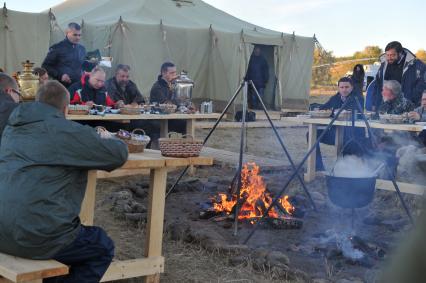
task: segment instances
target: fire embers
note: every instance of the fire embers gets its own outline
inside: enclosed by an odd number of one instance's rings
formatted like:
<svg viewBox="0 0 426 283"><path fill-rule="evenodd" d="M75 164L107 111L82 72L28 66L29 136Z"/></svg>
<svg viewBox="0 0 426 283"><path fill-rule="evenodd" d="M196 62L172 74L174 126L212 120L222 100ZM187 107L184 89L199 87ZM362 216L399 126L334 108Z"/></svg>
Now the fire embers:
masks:
<svg viewBox="0 0 426 283"><path fill-rule="evenodd" d="M259 175L260 168L254 163L247 163L243 165L241 173L241 187L239 200L236 193L219 193L215 196L211 198L209 203L204 204L203 210L200 213L200 218L204 219L208 219L216 216L220 220L233 219L237 205L237 201L239 201L239 208L238 219L245 222L254 223L255 220L261 218L272 204L273 200L273 195L267 190L262 176ZM295 207L291 204L287 195L280 198L275 206L268 211L268 215L265 222L277 228L301 228L302 222L292 217L295 212Z"/></svg>

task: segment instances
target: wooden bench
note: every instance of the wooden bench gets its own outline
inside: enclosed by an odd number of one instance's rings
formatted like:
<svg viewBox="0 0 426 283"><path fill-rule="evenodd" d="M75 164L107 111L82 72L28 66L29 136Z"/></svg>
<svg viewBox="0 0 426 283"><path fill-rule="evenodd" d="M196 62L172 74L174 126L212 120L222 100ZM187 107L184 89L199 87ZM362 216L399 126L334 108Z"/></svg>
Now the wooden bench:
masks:
<svg viewBox="0 0 426 283"><path fill-rule="evenodd" d="M43 278L47 278L52 277L68 274L68 266L65 265L54 260L34 260L21 258L1 253L0 254L0 283L20 282L33 283L42 283Z"/></svg>

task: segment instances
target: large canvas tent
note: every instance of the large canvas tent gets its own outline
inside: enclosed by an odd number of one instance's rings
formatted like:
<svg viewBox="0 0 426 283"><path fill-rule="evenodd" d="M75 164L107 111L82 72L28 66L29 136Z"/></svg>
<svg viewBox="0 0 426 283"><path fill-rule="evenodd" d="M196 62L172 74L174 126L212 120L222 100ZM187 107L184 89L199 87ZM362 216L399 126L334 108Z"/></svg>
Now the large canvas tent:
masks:
<svg viewBox="0 0 426 283"><path fill-rule="evenodd" d="M255 44L259 44L270 65L270 79L267 88L266 102L270 107L279 108L306 105L309 93L314 43L313 38L281 33L262 28L238 19L199 0L126 0L122 1L104 0L68 0L52 8L50 13L43 13L39 15L28 14L26 20L40 18L38 26L45 30L47 17L50 21L50 45L63 38L63 28L71 21L82 23L82 42L88 50L100 49L102 56L112 56L114 65L120 63L129 64L132 69L132 78L138 84L144 95L148 96L152 84L157 78L161 64L166 61L173 61L180 70L186 70L195 82L193 97L202 100L212 100L226 102L237 88L245 75L251 53ZM47 53L46 36L43 32L42 44L37 44L37 54L29 52L24 55L39 62L39 49ZM20 14L15 12L6 19L11 19ZM17 21L17 28L22 25ZM24 37L19 42L26 42ZM17 58L21 61L25 58Z"/></svg>

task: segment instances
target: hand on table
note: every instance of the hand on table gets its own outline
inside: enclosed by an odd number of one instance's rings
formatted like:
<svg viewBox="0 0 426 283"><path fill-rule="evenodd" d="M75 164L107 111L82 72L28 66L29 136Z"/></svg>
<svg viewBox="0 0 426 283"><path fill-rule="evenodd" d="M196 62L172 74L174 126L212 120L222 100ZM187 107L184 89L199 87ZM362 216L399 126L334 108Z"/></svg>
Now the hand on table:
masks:
<svg viewBox="0 0 426 283"><path fill-rule="evenodd" d="M413 120L417 120L416 121L421 119L420 114L414 111L412 111L408 113L408 118Z"/></svg>

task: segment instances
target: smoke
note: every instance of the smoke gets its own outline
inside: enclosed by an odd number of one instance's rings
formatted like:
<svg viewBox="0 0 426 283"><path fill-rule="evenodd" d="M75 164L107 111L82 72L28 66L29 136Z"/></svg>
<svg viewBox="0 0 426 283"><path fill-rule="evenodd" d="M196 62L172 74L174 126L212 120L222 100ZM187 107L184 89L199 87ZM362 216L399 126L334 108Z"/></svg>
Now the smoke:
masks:
<svg viewBox="0 0 426 283"><path fill-rule="evenodd" d="M330 174L338 177L355 178L364 178L373 177L375 174L376 168L377 170L382 163L379 160L362 158L354 155L348 155L338 159L335 165L334 169Z"/></svg>
<svg viewBox="0 0 426 283"><path fill-rule="evenodd" d="M420 184L426 184L426 149L417 147L413 145L409 145L401 147L397 150L396 155L399 159L398 168L398 178L415 183Z"/></svg>

